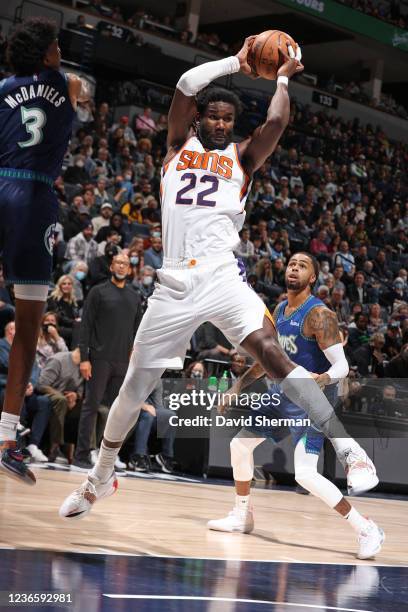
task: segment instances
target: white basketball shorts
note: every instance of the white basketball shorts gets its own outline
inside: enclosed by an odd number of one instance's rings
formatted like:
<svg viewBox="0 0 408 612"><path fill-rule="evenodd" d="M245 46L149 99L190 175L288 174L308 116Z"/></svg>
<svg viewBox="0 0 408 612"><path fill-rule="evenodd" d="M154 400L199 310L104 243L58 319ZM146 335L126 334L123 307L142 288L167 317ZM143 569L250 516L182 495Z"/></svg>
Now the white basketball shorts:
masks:
<svg viewBox="0 0 408 612"><path fill-rule="evenodd" d="M209 321L219 328L233 345L237 346L252 332L262 328L264 316L271 316L260 298L247 284L243 277L235 256L230 256L193 260L188 264L172 264L165 260L163 268L157 271L159 282L148 302L148 306L136 335L132 360L136 367L147 368L151 367L179 369L183 367L186 352L194 331L203 323Z"/></svg>

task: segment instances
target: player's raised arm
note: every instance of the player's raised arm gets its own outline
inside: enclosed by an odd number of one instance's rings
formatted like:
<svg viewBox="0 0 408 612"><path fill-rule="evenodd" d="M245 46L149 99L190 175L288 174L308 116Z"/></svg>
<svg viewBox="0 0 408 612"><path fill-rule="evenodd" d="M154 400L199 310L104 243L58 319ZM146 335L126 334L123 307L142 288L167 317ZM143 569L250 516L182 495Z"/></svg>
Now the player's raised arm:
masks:
<svg viewBox="0 0 408 612"><path fill-rule="evenodd" d="M178 81L169 112L168 119L168 129L167 146L175 148L181 147L188 137L191 125L197 113L196 99L195 96L212 81L220 77L235 73L241 70L243 62L240 58L240 54L246 58L249 45L253 38L253 36L246 39L245 43L239 54L215 61L209 62L193 68L184 73Z"/></svg>
<svg viewBox="0 0 408 612"><path fill-rule="evenodd" d="M248 141L243 142L240 149L243 167L250 177L256 170L262 166L265 161L274 151L288 123L290 114L290 100L288 92L288 81L293 75L303 71L304 67L300 62L300 51L297 57L289 58L280 68L277 73L278 77L276 91L269 106L265 123L255 130L253 137ZM292 48L290 53L294 54Z"/></svg>
<svg viewBox="0 0 408 612"><path fill-rule="evenodd" d="M90 98L90 94L89 87L86 81L75 74L71 73L67 73L68 85L68 89L70 97L71 103L75 109L78 102L87 102Z"/></svg>
<svg viewBox="0 0 408 612"><path fill-rule="evenodd" d="M339 330L337 315L332 311L325 307L317 307L311 311L306 320L304 328L306 335L315 337L319 347L323 352L331 366L325 373L319 375L316 379L319 385L323 386L346 377L349 371L349 366L345 354Z"/></svg>

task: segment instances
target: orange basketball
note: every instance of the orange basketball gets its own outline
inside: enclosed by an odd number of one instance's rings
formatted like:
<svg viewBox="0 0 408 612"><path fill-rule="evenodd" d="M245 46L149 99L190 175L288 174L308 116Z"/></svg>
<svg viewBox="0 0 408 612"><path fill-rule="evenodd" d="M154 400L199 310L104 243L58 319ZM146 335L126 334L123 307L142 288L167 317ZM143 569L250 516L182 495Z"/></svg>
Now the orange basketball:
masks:
<svg viewBox="0 0 408 612"><path fill-rule="evenodd" d="M268 80L275 80L277 77L277 71L288 56L287 44L291 44L295 52L297 45L292 37L284 32L276 30L268 30L256 36L248 53L248 63L254 72L259 76Z"/></svg>

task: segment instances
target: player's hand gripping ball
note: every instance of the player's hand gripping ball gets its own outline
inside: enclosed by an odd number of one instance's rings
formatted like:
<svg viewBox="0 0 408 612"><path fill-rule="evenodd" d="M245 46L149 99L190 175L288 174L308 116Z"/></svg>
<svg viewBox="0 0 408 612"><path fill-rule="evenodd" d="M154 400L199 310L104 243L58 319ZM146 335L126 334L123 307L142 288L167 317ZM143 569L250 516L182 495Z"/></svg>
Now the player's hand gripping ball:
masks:
<svg viewBox="0 0 408 612"><path fill-rule="evenodd" d="M247 63L251 70L253 76L258 76L268 80L274 80L281 74L280 69L283 65L293 60L294 69L288 74L284 74L290 78L294 73L304 69L300 63L302 56L301 50L299 46L292 37L284 32L276 30L269 30L247 40L248 44Z"/></svg>

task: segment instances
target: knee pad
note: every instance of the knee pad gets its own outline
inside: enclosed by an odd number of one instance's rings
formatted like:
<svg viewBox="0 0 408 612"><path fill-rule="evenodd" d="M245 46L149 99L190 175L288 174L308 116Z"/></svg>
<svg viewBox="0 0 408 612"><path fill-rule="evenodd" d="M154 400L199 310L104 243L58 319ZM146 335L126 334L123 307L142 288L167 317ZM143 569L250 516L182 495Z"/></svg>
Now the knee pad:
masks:
<svg viewBox="0 0 408 612"><path fill-rule="evenodd" d="M254 467L253 452L255 447L263 441L263 439L253 438L234 437L231 441L230 445L231 457L231 462L233 469L234 480L245 482L252 480L254 471Z"/></svg>
<svg viewBox="0 0 408 612"><path fill-rule="evenodd" d="M301 466L296 469L295 476L296 481L313 495L319 498L331 508L334 508L341 500L343 496L339 489L330 481L324 477L315 469L305 466L306 467Z"/></svg>

